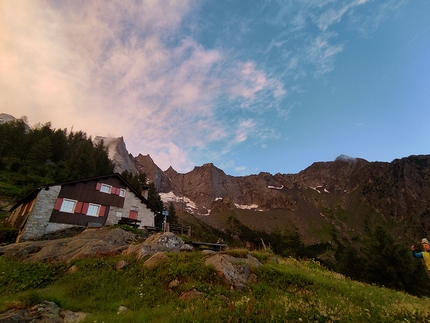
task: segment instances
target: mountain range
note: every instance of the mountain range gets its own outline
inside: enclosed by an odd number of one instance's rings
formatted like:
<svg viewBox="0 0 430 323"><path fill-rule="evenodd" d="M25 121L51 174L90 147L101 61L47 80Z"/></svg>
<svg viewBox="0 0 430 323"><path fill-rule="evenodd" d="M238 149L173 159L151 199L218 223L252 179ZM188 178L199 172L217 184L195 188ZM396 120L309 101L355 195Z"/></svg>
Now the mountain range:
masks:
<svg viewBox="0 0 430 323"><path fill-rule="evenodd" d="M179 173L171 167L164 171L158 167L149 155L132 156L127 150L123 137L113 138L97 136L92 142L103 141L108 148L108 156L114 162L116 172L121 173L126 170L132 174L145 173L148 180L154 183L155 187L166 207L172 202L181 223L189 225L204 224L204 229L225 234L224 237L239 237L241 241L251 240L255 244L268 235L281 236L296 234L305 246L325 245L330 246L318 254L318 258L334 258L338 249L350 245L359 250L363 242L377 225L382 225L398 243L408 245L427 236L430 226L430 155L417 155L396 159L391 162L370 162L360 158L353 158L343 155L330 162L316 162L296 174L272 174L265 172L244 176L231 176L211 163L195 167L191 172ZM13 116L0 113L0 123L15 120Z"/></svg>
<svg viewBox="0 0 430 323"><path fill-rule="evenodd" d="M387 228L396 241L410 243L426 235L430 227L430 155L419 155L396 159L391 162L371 162L358 158L353 158L343 155L330 162L316 162L296 174L272 174L264 172L246 176L231 176L210 163L195 167L191 172L180 174L171 167L164 171L157 166L149 155L138 154L137 158L128 153L123 138L96 137L95 142L103 139L108 148L110 158L115 164L115 171L120 172L126 170L133 173L145 173L148 179L154 183L164 203L173 203L181 215L184 210L206 224L221 231L233 232L236 225L258 232L275 233L297 232L306 245L326 243L333 245L344 244L353 244L367 235L375 225L380 224Z"/></svg>

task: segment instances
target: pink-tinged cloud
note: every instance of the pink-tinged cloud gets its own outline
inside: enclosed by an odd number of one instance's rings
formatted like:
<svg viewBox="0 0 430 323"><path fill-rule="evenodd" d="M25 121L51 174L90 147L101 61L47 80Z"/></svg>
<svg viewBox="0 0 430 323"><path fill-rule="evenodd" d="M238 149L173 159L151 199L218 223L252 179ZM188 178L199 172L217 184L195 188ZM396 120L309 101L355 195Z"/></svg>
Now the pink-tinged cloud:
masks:
<svg viewBox="0 0 430 323"><path fill-rule="evenodd" d="M193 13L195 3L188 1L79 1L30 1L18 0L0 2L0 97L0 105L3 111L18 117L26 115L31 123L52 121L53 127L87 131L89 135L124 136L131 154L149 153L161 168L166 168L171 165L179 171L190 169L193 163L189 155L189 151L203 148L209 144L235 135L235 130L228 127L218 119L216 101L223 97L249 105L258 100L259 93L268 93L274 97L284 95L282 83L268 76L252 62L233 61L223 50L205 48L189 36L179 39L177 33L187 16Z"/></svg>

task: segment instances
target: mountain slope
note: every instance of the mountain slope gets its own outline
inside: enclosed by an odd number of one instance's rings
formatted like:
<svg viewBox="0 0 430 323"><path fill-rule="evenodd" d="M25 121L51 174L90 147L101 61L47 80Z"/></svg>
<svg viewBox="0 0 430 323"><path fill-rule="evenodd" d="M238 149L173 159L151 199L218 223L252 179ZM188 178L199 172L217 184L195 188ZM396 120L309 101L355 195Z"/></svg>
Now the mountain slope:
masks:
<svg viewBox="0 0 430 323"><path fill-rule="evenodd" d="M190 172L183 174L177 172L171 167L165 171L161 170L148 155L140 154L132 160L137 171L146 173L148 179L154 182L164 202L168 203L173 202L179 212L186 211L203 221L221 230L226 230L231 222L232 217L250 229L268 232L298 231L306 244L325 242L332 242L333 232L343 241L350 243L365 236L367 231L378 223L388 225L392 234L401 241L409 242L425 236L430 227L430 155L411 156L389 162L369 162L363 159L341 156L331 162L316 162L297 174L276 174L262 173L246 176L229 176L211 163L196 167Z"/></svg>

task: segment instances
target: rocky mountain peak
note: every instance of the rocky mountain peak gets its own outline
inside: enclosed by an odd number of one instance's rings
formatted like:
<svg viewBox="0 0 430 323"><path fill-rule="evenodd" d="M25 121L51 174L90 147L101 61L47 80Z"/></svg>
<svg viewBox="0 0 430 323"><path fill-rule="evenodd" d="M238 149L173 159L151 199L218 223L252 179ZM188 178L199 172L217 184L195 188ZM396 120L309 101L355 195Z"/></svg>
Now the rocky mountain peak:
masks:
<svg viewBox="0 0 430 323"><path fill-rule="evenodd" d="M13 116L5 113L0 113L0 123L4 123L6 122L18 120Z"/></svg>
<svg viewBox="0 0 430 323"><path fill-rule="evenodd" d="M108 148L108 154L109 158L113 161L115 166L114 171L120 173L126 170L131 173L137 174L137 170L134 164L133 156L128 153L123 137L108 137L96 136L93 141L94 145L103 140L104 145Z"/></svg>
<svg viewBox="0 0 430 323"><path fill-rule="evenodd" d="M171 175L174 176L178 174L178 173L172 166L168 166L170 167L164 172L170 177Z"/></svg>
<svg viewBox="0 0 430 323"><path fill-rule="evenodd" d="M8 122L20 120L13 116L5 113L0 113L0 124ZM28 124L28 121L26 116L22 116L24 117L19 118L24 121L25 127L25 129L27 132L31 130L31 128Z"/></svg>
<svg viewBox="0 0 430 323"><path fill-rule="evenodd" d="M171 191L172 187L171 182L169 178L155 163L149 154L145 155L140 154L134 158L134 164L136 168L139 173L145 173L148 179L153 182L159 192L163 192L166 193Z"/></svg>

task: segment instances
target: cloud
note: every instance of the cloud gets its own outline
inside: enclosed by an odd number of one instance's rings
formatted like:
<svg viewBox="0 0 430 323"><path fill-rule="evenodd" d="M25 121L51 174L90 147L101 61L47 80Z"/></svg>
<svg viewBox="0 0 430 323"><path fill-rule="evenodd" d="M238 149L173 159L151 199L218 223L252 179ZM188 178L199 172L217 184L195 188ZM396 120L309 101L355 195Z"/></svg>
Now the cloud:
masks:
<svg viewBox="0 0 430 323"><path fill-rule="evenodd" d="M253 120L245 120L241 122L240 123L237 128L236 133L235 142L239 142L238 143L242 142L246 140L249 132L252 131L256 124Z"/></svg>
<svg viewBox="0 0 430 323"><path fill-rule="evenodd" d="M329 39L336 35L332 33L326 33L321 35L314 39L311 45L308 50L308 56L309 61L315 65L316 69L314 75L317 76L327 73L333 70L336 57L339 53L343 51L344 45L342 44L331 44Z"/></svg>
<svg viewBox="0 0 430 323"><path fill-rule="evenodd" d="M129 1L92 2L84 1L13 1L0 3L0 54L3 63L0 72L1 106L9 106L19 115L27 115L31 121L51 121L54 127L83 130L92 135L124 136L129 149L133 154L149 152L154 160L163 168L173 165L180 171L190 169L194 161L190 159L190 152L196 149L203 149L209 144L229 137L229 128L218 118L216 102L221 99L234 102L237 107L252 106L262 94L277 97L283 96L284 91L280 82L268 76L251 61L240 61L219 49L206 49L190 35L182 32L184 21L196 9L194 2L184 1ZM246 138L245 127L237 139Z"/></svg>
<svg viewBox="0 0 430 323"><path fill-rule="evenodd" d="M345 41L336 25L346 22L358 29L375 27L402 0L390 0L385 4L378 5L375 13L366 11L368 1L358 0L349 2L326 0L322 1L304 0L270 2L252 5L249 16L239 16L228 10L223 10L219 26L211 14L202 18L200 10L207 2L164 0L121 1L47 0L0 1L0 105L4 112L18 116L27 115L31 123L52 121L53 127L87 131L88 135L124 136L128 148L132 154L149 153L158 165L164 169L171 165L180 172L189 170L207 156L217 158L248 142L265 146L263 142L280 136L265 117L289 118L291 110L300 103L295 96L288 105L284 98L306 91L307 78L320 76L333 70L338 56L344 49ZM208 44L204 36L208 28L211 36L218 37ZM273 38L261 33L262 27L275 32ZM235 2L224 5L235 7Z"/></svg>

